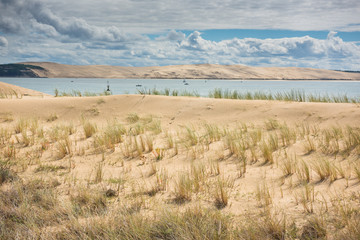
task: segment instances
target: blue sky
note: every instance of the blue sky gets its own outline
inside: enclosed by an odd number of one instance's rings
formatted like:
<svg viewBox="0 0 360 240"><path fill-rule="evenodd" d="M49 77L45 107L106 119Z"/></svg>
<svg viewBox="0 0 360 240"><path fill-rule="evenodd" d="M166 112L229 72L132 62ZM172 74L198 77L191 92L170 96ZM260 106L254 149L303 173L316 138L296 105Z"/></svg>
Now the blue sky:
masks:
<svg viewBox="0 0 360 240"><path fill-rule="evenodd" d="M226 39L239 38L256 38L260 39L273 38L283 38L298 37L309 36L318 39L326 39L330 31L302 31L284 30L280 30L266 29L268 30L260 29L212 29L210 30L201 30L202 37L212 41L218 42ZM344 32L339 32L338 30L337 35L344 41L348 41L360 42L360 31ZM191 34L194 30L179 30L187 35ZM152 39L154 39L160 36L159 34L149 34L148 36Z"/></svg>
<svg viewBox="0 0 360 240"><path fill-rule="evenodd" d="M215 41L220 41L225 39L238 38L257 38L262 39L271 38L275 39L276 38L283 38L298 37L309 36L318 39L326 39L328 35L329 31L302 31L280 30L269 30L247 29L218 29L214 30L205 30L203 33L203 37ZM339 32L338 30L337 35L344 41L360 41L360 32Z"/></svg>
<svg viewBox="0 0 360 240"><path fill-rule="evenodd" d="M310 67L317 68L351 70L360 70L360 0L306 0L298 1L276 0L185 0L181 1L169 0L79 0L75 1L65 0L0 0L0 63L39 61L49 61L67 64L87 65L92 64L131 66L147 66L210 63L217 64L240 64L254 66Z"/></svg>

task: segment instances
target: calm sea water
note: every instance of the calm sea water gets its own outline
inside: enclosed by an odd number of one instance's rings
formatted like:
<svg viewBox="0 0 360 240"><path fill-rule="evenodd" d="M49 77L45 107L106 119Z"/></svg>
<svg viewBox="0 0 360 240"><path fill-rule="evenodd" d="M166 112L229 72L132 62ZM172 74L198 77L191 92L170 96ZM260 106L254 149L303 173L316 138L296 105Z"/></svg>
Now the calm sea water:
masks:
<svg viewBox="0 0 360 240"><path fill-rule="evenodd" d="M208 93L216 88L220 88L223 90L236 90L240 92L252 92L259 91L267 93L287 92L293 90L300 90L306 93L335 96L346 94L349 97L360 97L360 81L278 81L236 80L186 80L188 85L184 84L183 79L99 79L87 78L83 79L59 78L0 78L0 81L39 91L49 94L54 94L54 90L57 89L61 92L64 91L69 92L73 90L85 91L99 93L107 89L107 82L109 82L110 88L113 94L132 94L137 93L141 89L151 89L155 88L159 90L163 90L167 88L171 90L188 91L195 91L202 96L208 96ZM136 86L141 84L141 88Z"/></svg>

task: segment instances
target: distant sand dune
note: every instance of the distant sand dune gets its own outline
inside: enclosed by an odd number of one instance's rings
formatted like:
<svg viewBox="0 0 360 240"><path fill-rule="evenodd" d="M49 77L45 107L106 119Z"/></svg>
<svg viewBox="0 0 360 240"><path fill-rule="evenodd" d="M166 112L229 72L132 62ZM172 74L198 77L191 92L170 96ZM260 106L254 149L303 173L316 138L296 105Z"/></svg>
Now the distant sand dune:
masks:
<svg viewBox="0 0 360 240"><path fill-rule="evenodd" d="M142 79L152 78L171 79L175 78L180 79L186 78L187 79L262 79L293 80L300 79L315 80L331 79L340 80L360 80L360 73L354 73L308 68L286 67L251 67L240 65L223 65L209 64L187 65L144 67L132 67L110 66L96 65L90 66L68 65L46 62L33 62L29 63L23 63L42 67L46 70L32 69L33 72L40 77L57 78L109 78Z"/></svg>

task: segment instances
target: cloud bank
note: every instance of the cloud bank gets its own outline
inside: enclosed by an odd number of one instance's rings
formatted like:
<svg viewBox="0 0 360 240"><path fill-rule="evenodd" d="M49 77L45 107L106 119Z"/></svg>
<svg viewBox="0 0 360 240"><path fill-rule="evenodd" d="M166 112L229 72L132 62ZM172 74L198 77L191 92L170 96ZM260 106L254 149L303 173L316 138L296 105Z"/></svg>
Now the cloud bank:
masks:
<svg viewBox="0 0 360 240"><path fill-rule="evenodd" d="M278 0L256 2L228 0L224 1L210 0L206 2L185 0L185 3L165 1L147 1L143 0L131 1L121 0L117 1L103 0L99 6L99 1L92 0L66 1L61 2L53 0L44 1L36 0L0 0L0 63L31 61L51 61L68 64L101 64L135 66L208 63L225 64L243 64L255 66L292 66L337 69L359 70L360 54L359 42L345 42L333 31L329 31L327 39L319 39L307 36L288 38L270 38L266 39L248 38L236 38L212 41L203 37L200 29L212 26L221 28L250 26L254 28L277 28L286 23L289 29L297 29L298 17L302 15L303 21L315 21L310 25L305 22L301 22L303 28L314 28L328 29L330 23L327 15L322 14L322 25L310 17L306 18L308 13L304 9L313 13L320 13L320 4L322 13L329 13L339 28L360 28L360 20L358 14L354 16L360 5L358 1L345 0L340 3L334 0L324 1L314 1L306 0L298 3ZM200 30L185 34L181 31L164 29L186 29L187 27ZM146 32L161 31L159 36L152 38L143 33Z"/></svg>
<svg viewBox="0 0 360 240"><path fill-rule="evenodd" d="M70 4L68 0L48 0L47 3L52 9L56 8L60 16L77 16L84 19L91 24L99 24L105 27L110 22L116 26L128 32L134 31L146 33L163 31L165 29L250 29L270 29L315 30L360 31L360 0L305 0L299 1L277 0L259 0L255 1L243 0L188 0L178 1L160 0L156 1L140 0L133 1L125 0L106 0L102 1L94 0L77 0ZM87 11L83 11L84 5Z"/></svg>
<svg viewBox="0 0 360 240"><path fill-rule="evenodd" d="M131 36L126 34L121 30L115 26L105 27L100 27L88 24L84 19L74 17L66 18L61 18L53 13L45 4L39 1L11 0L0 0L0 31L7 33L37 32L37 31L51 37L68 37L67 41L70 39L87 40L85 41L93 40L108 41L112 42L117 41L125 42L140 38L140 35Z"/></svg>

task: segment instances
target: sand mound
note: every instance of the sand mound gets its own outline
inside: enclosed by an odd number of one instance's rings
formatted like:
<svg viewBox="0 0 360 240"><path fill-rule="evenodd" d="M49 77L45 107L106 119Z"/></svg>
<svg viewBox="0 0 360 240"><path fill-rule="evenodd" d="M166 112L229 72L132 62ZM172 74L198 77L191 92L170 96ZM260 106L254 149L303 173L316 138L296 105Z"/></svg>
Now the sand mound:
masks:
<svg viewBox="0 0 360 240"><path fill-rule="evenodd" d="M84 114L89 117L93 118L97 121L104 122L111 118L122 118L131 112L135 112L144 115L152 115L160 117L165 125L178 124L207 121L220 124L230 124L238 122L261 122L268 119L276 119L283 122L294 123L300 123L305 122L330 125L333 124L349 125L357 124L360 114L359 108L356 104L334 103L309 103L287 102L255 100L241 100L219 99L186 97L148 96L136 95L116 95L104 97L69 97L45 99L30 99L20 102L14 101L0 102L1 109L7 112L11 111L15 114L21 116L36 116L45 118L52 113L56 113L62 120L71 120L78 119Z"/></svg>
<svg viewBox="0 0 360 240"><path fill-rule="evenodd" d="M0 82L0 98L13 98L32 97L51 97L51 95L40 92L33 90L21 87L6 83L2 82Z"/></svg>

